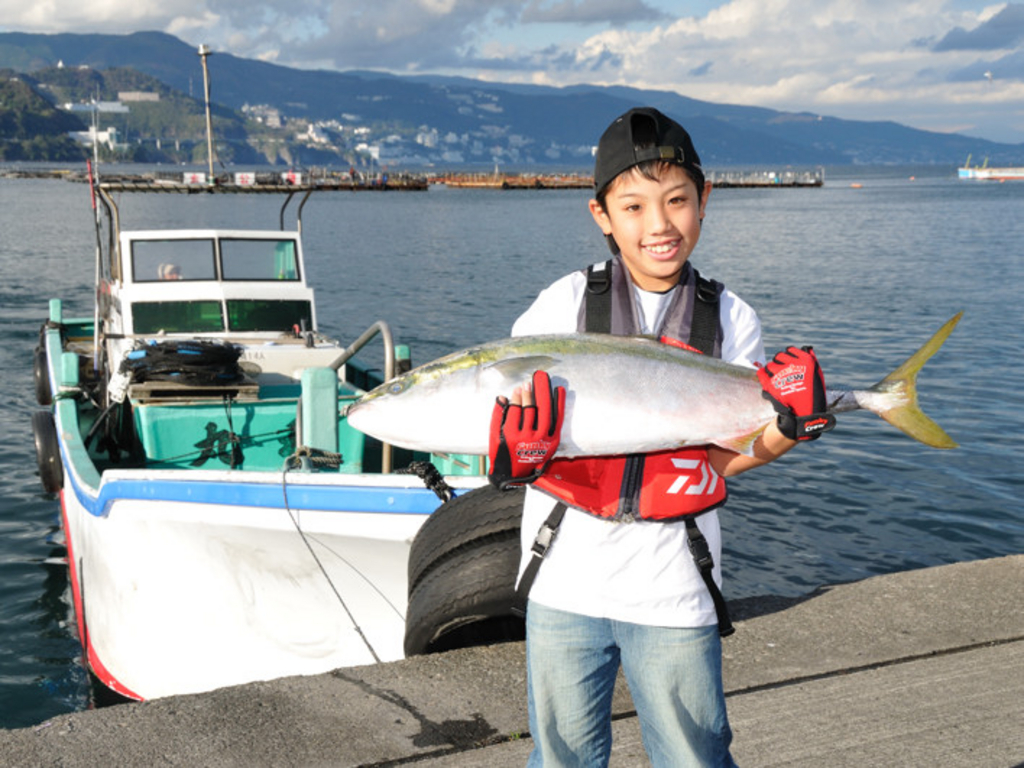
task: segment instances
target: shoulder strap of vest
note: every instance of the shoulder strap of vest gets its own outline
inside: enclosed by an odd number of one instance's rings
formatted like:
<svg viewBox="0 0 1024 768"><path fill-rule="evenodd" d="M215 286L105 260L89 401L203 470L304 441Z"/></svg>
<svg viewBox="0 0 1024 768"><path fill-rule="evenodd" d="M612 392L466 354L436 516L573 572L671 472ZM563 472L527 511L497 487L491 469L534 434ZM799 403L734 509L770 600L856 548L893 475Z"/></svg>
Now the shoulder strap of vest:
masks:
<svg viewBox="0 0 1024 768"><path fill-rule="evenodd" d="M586 323L585 330L589 333L609 333L611 329L612 301L612 260L608 261L602 264L592 264L587 269L587 282L585 298L586 304Z"/></svg>
<svg viewBox="0 0 1024 768"><path fill-rule="evenodd" d="M695 268L694 273L697 281L696 292L689 344L703 353L709 355L713 355L720 319L720 286L714 281L703 278Z"/></svg>
<svg viewBox="0 0 1024 768"><path fill-rule="evenodd" d="M518 583L512 600L511 611L515 616L526 617L529 593L543 560L554 540L567 510L567 506L562 500L557 500L551 512L540 528L531 547L531 557ZM716 612L719 635L724 638L734 633L726 602L713 577L714 560L708 543L697 525L695 516L684 518L687 532L687 544L696 567L712 598Z"/></svg>
<svg viewBox="0 0 1024 768"><path fill-rule="evenodd" d="M525 617L527 607L528 595L541 564L557 533L563 518L567 510L567 504L558 500L548 517L540 528L531 547L531 558L521 577L513 598L511 609L514 614L520 617Z"/></svg>
<svg viewBox="0 0 1024 768"><path fill-rule="evenodd" d="M710 550L709 544L697 525L695 517L686 517L685 522L687 533L687 544L694 562L712 598L716 612L719 634L723 638L733 634L735 630L731 622L726 602L720 590L713 577L714 560Z"/></svg>
<svg viewBox="0 0 1024 768"><path fill-rule="evenodd" d="M713 355L720 319L720 301L721 285L712 280L703 278L695 268L696 292L689 344L705 354ZM586 333L611 333L612 295L612 260L599 264L592 264L587 269L587 280L585 297L586 307Z"/></svg>

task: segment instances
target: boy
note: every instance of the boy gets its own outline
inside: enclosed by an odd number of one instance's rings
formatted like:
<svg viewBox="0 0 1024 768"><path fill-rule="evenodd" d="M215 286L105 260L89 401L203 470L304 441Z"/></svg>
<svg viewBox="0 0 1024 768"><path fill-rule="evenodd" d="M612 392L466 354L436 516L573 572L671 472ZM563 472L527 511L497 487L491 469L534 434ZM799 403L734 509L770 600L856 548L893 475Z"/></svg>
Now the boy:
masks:
<svg viewBox="0 0 1024 768"><path fill-rule="evenodd" d="M641 726L644 745L653 765L731 766L730 740L721 675L721 637L733 631L719 590L721 541L716 508L725 502L725 478L776 459L801 440L813 439L835 423L825 412L824 380L812 350L791 347L760 369L758 376L780 415L758 438L750 457L712 446L634 456L555 459L564 407L565 388L554 388L542 370L508 400L499 397L491 424L491 480L498 488L528 482L522 524L523 554L517 593L530 597L526 613L530 730L535 743L530 765L606 766L611 748L611 700L618 667L623 666ZM688 133L682 127L653 108L632 109L612 123L601 138L595 162L595 197L588 205L614 256L610 262L562 278L546 289L515 323L512 335L588 332L655 335L667 343L686 344L739 365L759 366L764 360L758 317L748 305L718 283L701 278L687 261L698 241L710 191ZM716 481L701 495L665 492L665 477L679 478L679 467L705 467Z"/></svg>

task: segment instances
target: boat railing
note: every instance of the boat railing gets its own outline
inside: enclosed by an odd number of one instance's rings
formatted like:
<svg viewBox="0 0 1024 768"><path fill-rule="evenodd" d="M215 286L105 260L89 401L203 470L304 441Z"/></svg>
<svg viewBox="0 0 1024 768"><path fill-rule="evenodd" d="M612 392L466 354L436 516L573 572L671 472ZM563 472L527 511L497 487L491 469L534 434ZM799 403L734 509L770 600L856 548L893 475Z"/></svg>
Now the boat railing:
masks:
<svg viewBox="0 0 1024 768"><path fill-rule="evenodd" d="M385 382L395 377L396 369L396 358L394 341L390 327L386 321L378 320L370 326L327 367L337 371L369 342L379 334L384 345L385 358L384 375ZM383 442L382 447L382 473L390 473L392 468L392 445Z"/></svg>

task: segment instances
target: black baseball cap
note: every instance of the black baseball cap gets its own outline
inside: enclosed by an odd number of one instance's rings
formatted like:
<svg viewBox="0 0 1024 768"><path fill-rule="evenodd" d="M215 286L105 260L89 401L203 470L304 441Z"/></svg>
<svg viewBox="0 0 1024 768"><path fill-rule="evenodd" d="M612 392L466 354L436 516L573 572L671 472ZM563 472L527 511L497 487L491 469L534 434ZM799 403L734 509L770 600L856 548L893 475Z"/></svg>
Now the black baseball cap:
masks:
<svg viewBox="0 0 1024 768"><path fill-rule="evenodd" d="M623 171L650 160L659 160L679 165L689 172L699 187L703 187L704 173L690 136L683 127L653 107L633 108L619 117L606 129L599 142L595 161L594 180L595 190L599 193Z"/></svg>

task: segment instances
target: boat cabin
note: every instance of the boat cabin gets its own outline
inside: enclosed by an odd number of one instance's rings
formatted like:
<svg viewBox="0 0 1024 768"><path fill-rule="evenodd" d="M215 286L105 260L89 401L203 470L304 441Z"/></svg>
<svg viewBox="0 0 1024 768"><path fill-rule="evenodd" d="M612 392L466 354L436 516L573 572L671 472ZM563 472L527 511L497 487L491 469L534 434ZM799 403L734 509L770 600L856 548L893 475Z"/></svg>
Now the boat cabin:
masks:
<svg viewBox="0 0 1024 768"><path fill-rule="evenodd" d="M251 382L260 386L260 397L272 396L276 387L283 396L299 382L304 368L330 367L337 371L339 382L364 387L372 383L361 368L348 364L348 357L342 358L337 341L319 334L314 292L307 281L301 236L303 207L311 194L322 186L289 184L242 186L229 184L203 185L148 179L119 179L96 184L97 198L105 215L97 269L98 298L96 339L111 369L140 345L187 339L230 343L241 351L240 362ZM122 230L116 193L145 193L175 196L268 194L283 196L278 229L198 228L194 229ZM379 331L385 346L384 378L392 376L396 352L388 328ZM286 212L298 194L293 227L286 230Z"/></svg>
<svg viewBox="0 0 1024 768"><path fill-rule="evenodd" d="M106 214L97 256L97 305L92 344L76 340L82 378L103 378L104 409L118 403L112 420L122 424L120 439L111 441L152 468L190 466L210 424L218 432L239 437L228 466L243 468L235 453L244 452L244 469L279 468L282 434L296 444L344 455L343 472L364 471L363 454L372 441L348 426L340 412L370 387L395 373L396 349L386 324L379 320L347 348L319 332L314 293L307 281L301 236L301 207L314 189L268 188L259 191L286 195L279 229L187 228L123 231L113 192L213 194L254 192L223 186L196 188L184 184L105 182L96 186ZM384 364L377 370L350 359L370 340L379 334L384 344ZM296 191L306 193L291 229L285 229L285 210ZM376 465L387 471L391 464L390 447L376 447ZM245 427L236 435L235 418Z"/></svg>
<svg viewBox="0 0 1024 768"><path fill-rule="evenodd" d="M125 231L120 237L121 279L109 283L115 311L110 314L110 332L136 336L178 334L242 337L312 330L316 327L313 291L305 284L299 233L228 230Z"/></svg>
<svg viewBox="0 0 1024 768"><path fill-rule="evenodd" d="M196 339L231 343L240 350L240 361L249 379L238 390L240 394L258 384L266 397L272 387L283 388L297 384L304 368L333 365L340 355L336 341L318 335L314 290L306 284L300 233L266 230L197 229L193 230L145 230L121 232L100 289L101 320L107 358L114 366L141 343ZM152 388L136 387L131 396L154 395ZM161 387L158 394L168 396L173 388ZM339 379L345 380L346 369L339 369Z"/></svg>

